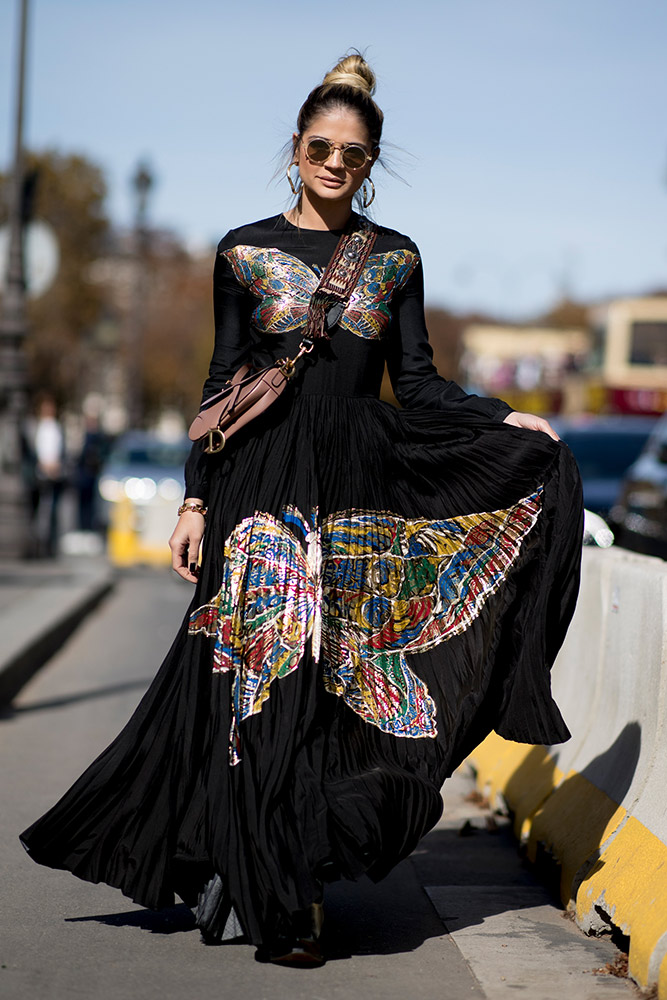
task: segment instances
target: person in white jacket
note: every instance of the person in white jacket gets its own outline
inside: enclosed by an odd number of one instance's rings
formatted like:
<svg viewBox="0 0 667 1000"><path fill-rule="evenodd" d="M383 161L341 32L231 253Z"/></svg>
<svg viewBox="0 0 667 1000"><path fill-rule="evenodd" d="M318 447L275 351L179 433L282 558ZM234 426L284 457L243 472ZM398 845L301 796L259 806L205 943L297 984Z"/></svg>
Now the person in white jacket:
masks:
<svg viewBox="0 0 667 1000"><path fill-rule="evenodd" d="M35 462L36 496L35 501L35 527L37 555L52 557L57 553L58 531L58 510L64 482L64 437L62 428L57 416L55 400L48 396L41 399L33 435L33 443Z"/></svg>

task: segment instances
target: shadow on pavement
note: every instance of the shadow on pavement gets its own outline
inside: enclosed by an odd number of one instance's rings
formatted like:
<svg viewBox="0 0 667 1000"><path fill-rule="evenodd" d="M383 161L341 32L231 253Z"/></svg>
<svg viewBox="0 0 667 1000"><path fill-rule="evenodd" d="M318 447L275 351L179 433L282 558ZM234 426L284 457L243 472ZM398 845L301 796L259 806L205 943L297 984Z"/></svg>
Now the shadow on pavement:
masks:
<svg viewBox="0 0 667 1000"><path fill-rule="evenodd" d="M388 955L413 951L430 938L444 936L445 930L422 889L416 883L409 862L404 862L381 883L375 885L365 878L356 883L342 882L327 886L325 900L325 921L323 933L323 945L328 962L348 959L354 956ZM180 904L160 911L140 910L69 917L64 919L69 923L95 922L112 927L135 927L156 934L188 933L196 929L193 914L187 906ZM240 938L225 942L225 946L247 943Z"/></svg>
<svg viewBox="0 0 667 1000"><path fill-rule="evenodd" d="M184 904L179 904L159 911L155 911L146 909L107 914L99 914L65 918L65 923L76 923L95 922L109 926L124 927L137 927L152 933L167 935L195 930L195 921L191 910Z"/></svg>
<svg viewBox="0 0 667 1000"><path fill-rule="evenodd" d="M325 895L325 918L323 945L328 961L334 961L359 956L400 954L414 951L430 938L444 936L445 929L421 887L416 882L409 860L398 866L386 879L376 885L364 878L357 883L341 882L328 886Z"/></svg>
<svg viewBox="0 0 667 1000"><path fill-rule="evenodd" d="M99 698L111 696L133 690L146 689L153 679L152 677L118 683L71 694L33 702L23 705L14 705L4 706L0 711L0 720L13 718L18 715L48 710Z"/></svg>

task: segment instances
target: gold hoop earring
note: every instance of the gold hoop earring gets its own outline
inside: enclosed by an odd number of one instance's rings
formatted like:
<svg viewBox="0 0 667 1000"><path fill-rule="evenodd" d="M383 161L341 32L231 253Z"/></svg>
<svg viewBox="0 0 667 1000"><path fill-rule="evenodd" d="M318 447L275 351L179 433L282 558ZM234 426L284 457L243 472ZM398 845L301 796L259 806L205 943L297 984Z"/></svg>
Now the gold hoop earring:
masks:
<svg viewBox="0 0 667 1000"><path fill-rule="evenodd" d="M369 175L364 181L363 188L363 200L362 204L364 209L368 208L371 205L375 198L375 188L374 184L372 180ZM371 187L371 195L369 199L368 192L366 188L366 183L369 183Z"/></svg>
<svg viewBox="0 0 667 1000"><path fill-rule="evenodd" d="M297 188L294 183L291 176L291 168L297 164L293 162L288 165L286 173L289 185L293 195L296 196L300 194L300 188Z"/></svg>

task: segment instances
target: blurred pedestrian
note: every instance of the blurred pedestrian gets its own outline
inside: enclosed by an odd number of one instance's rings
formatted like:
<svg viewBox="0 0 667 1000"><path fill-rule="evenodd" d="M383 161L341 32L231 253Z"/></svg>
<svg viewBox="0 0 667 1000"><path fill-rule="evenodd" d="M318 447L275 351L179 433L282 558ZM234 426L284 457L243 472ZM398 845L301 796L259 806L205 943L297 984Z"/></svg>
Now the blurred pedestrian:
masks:
<svg viewBox="0 0 667 1000"><path fill-rule="evenodd" d="M96 531L99 527L97 516L97 487L101 470L109 452L110 442L108 435L102 430L97 415L88 413L85 418L85 429L81 448L76 465L76 484L78 496L78 526L81 531Z"/></svg>
<svg viewBox="0 0 667 1000"><path fill-rule="evenodd" d="M323 961L319 936L325 882L367 874L377 881L410 852L441 815L441 783L492 729L512 740L552 744L568 739L569 732L550 694L549 671L575 605L582 534L581 492L575 462L545 419L514 412L503 401L473 396L436 374L424 322L422 264L412 240L352 210L355 195L364 213L376 196L371 174L379 160L383 115L373 98L374 74L357 53L344 58L310 94L299 112L286 166L296 200L288 212L230 231L219 245L214 272L216 340L204 397L210 399L247 363L259 368L302 353L293 381L279 400L225 443L216 429L194 446L186 471L186 496L171 542L174 570L197 586L190 612L147 695L123 732L55 807L21 837L34 860L116 886L147 907L167 906L176 894L193 906L206 944L240 932L274 963L313 964ZM385 360L402 411L378 400Z"/></svg>
<svg viewBox="0 0 667 1000"><path fill-rule="evenodd" d="M32 431L32 450L34 458L33 511L33 527L36 555L49 558L57 554L59 530L58 522L60 502L65 482L65 446L63 429L58 419L56 403L52 396L44 395L39 402L36 419Z"/></svg>

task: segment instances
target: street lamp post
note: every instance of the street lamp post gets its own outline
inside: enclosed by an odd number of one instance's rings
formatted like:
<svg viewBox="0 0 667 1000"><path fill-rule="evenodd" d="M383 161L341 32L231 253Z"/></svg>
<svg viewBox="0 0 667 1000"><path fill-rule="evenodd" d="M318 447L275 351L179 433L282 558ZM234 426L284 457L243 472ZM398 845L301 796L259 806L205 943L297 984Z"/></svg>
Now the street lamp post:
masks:
<svg viewBox="0 0 667 1000"><path fill-rule="evenodd" d="M24 342L27 331L22 199L25 173L23 143L23 129L28 0L21 0L15 116L13 163L10 185L9 212L9 246L6 283L0 320L0 558L21 558L27 554L29 537L28 491L23 472L22 434L26 414L27 376Z"/></svg>
<svg viewBox="0 0 667 1000"><path fill-rule="evenodd" d="M130 309L129 338L128 391L128 409L131 427L137 428L142 426L144 416L143 368L144 364L144 329L146 317L148 233L147 220L148 195L153 185L153 177L145 164L140 164L132 180L132 184L136 195L136 206L134 240L134 273L133 294Z"/></svg>

